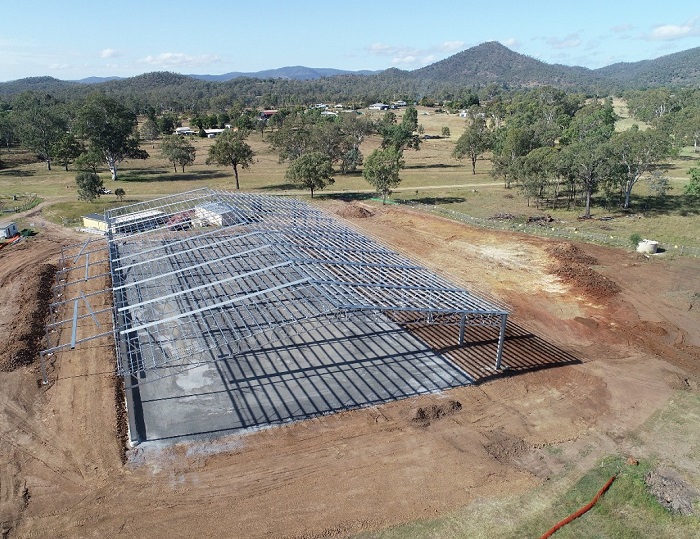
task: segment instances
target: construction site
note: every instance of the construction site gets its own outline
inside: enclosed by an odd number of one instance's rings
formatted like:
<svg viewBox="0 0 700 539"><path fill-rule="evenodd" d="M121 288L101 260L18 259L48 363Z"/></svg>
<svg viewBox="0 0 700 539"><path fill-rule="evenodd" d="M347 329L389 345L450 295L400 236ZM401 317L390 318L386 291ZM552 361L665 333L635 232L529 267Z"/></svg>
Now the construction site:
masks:
<svg viewBox="0 0 700 539"><path fill-rule="evenodd" d="M248 428L263 427L460 387L486 374L500 372L509 311L500 303L462 289L315 208L295 199L201 189L107 211L107 237L63 248L57 274L57 300L49 306L54 319L47 326L47 346L41 357L114 333L117 375L124 379L131 444L225 434ZM464 349L470 340L492 344L492 360L479 366L479 372L470 372L435 348L432 327L453 332L454 350ZM112 295L111 324L99 323L110 308L92 309L91 297ZM86 295L83 289L86 281L97 279L112 285Z"/></svg>
<svg viewBox="0 0 700 539"><path fill-rule="evenodd" d="M464 536L503 536L548 496L609 453L665 459L689 479L696 476L690 431L648 425L676 399L688 405L700 386L698 266L696 260L654 258L601 246L565 243L506 232L483 230L405 208L335 201L312 205L289 197L199 189L109 210L104 216L106 235L77 234L44 221L38 208L27 217L39 233L3 250L0 259L0 324L9 339L0 354L1 522L7 537L85 537L148 534L152 537L372 537L388 527L459 514Z"/></svg>

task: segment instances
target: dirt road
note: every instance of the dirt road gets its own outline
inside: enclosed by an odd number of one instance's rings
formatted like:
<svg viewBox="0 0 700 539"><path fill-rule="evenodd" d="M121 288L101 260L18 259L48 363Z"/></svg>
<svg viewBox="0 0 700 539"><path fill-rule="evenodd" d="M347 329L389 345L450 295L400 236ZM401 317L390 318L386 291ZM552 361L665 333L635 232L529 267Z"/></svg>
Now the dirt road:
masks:
<svg viewBox="0 0 700 539"><path fill-rule="evenodd" d="M372 216L348 220L351 224L462 285L484 289L513 307L513 321L551 347L576 360L555 368L523 368L479 385L204 443L131 449L123 466L117 434L111 342L105 339L57 356L51 387L40 387L37 366L0 373L0 518L5 537L112 537L117 535L159 537L335 537L437 515L482 500L530 490L564 465L560 459L546 458L542 448L556 444L594 444L586 459L591 463L604 453L629 450L626 434L663 406L677 385L700 379L700 269L696 259L649 259L619 250L583 245L580 252L596 260L582 266L620 286L619 293L595 295L597 281L583 280L584 271L556 275L563 262L552 253L553 241L478 229L404 209L371 207ZM0 254L0 325L6 335L26 302L21 285L41 262L55 262L61 242L81 240L71 233L46 226L33 238ZM505 362L514 361L506 342Z"/></svg>

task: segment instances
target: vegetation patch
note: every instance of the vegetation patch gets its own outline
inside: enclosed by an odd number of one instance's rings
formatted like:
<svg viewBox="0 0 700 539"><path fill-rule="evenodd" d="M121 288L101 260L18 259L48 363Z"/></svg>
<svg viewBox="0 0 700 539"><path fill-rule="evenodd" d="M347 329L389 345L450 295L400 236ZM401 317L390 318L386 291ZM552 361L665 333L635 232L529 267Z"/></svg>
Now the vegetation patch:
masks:
<svg viewBox="0 0 700 539"><path fill-rule="evenodd" d="M589 512L556 532L557 539L589 537L623 538L652 537L664 537L671 527L684 537L694 536L700 528L698 520L691 517L682 517L667 510L649 490L646 479L653 471L652 463L640 462L617 455L604 460L588 472L565 493L544 510L528 519L505 537L538 537L553 525L589 502L610 477L616 476L616 480L605 494Z"/></svg>

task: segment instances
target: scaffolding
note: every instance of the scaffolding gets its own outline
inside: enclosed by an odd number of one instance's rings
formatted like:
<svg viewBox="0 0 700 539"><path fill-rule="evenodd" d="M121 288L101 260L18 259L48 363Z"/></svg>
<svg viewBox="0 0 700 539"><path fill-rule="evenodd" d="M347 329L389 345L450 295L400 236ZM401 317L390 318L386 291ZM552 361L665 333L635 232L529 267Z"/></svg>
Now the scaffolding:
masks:
<svg viewBox="0 0 700 539"><path fill-rule="evenodd" d="M109 266L113 330L116 346L116 368L118 375L135 378L141 373L176 367L184 368L235 356L264 339L272 340L308 322L331 324L340 319L384 316L400 324L447 324L459 326L459 345L464 345L468 326L497 327L499 334L494 369L500 370L508 310L492 298L470 293L304 202L292 198L246 193L234 193L204 188L105 211L107 226L106 243L95 249L91 241L64 254L61 287L88 278L89 254L106 253L100 260ZM91 318L98 324L86 294L77 291L68 298L62 297L51 306L54 313L65 303L74 307L74 318L54 322L50 330L73 325L71 342L47 347L46 353L78 344L75 333L80 321ZM70 279L81 257L85 259L85 277ZM103 328L94 335L100 337L107 332ZM92 272L103 279L106 272Z"/></svg>

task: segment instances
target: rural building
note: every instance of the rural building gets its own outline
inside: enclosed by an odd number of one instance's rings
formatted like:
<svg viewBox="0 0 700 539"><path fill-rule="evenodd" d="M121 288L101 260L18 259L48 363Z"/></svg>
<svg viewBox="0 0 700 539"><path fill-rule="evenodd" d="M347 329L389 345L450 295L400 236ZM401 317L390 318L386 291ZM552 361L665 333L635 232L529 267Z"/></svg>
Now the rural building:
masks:
<svg viewBox="0 0 700 539"><path fill-rule="evenodd" d="M195 135L195 131L194 131L189 127L177 127L175 131L175 134L180 135L184 135L188 136Z"/></svg>
<svg viewBox="0 0 700 539"><path fill-rule="evenodd" d="M263 120L267 120L271 117L276 113L279 111L272 109L269 110L263 110L260 114L260 119Z"/></svg>
<svg viewBox="0 0 700 539"><path fill-rule="evenodd" d="M389 109L389 105L382 103L377 103L370 105L368 108L371 110L387 110Z"/></svg>
<svg viewBox="0 0 700 539"><path fill-rule="evenodd" d="M203 129L206 134L207 138L214 138L226 130L227 129L213 128L211 129Z"/></svg>
<svg viewBox="0 0 700 539"><path fill-rule="evenodd" d="M82 217L83 223L83 227L87 229L99 231L105 233L107 232L107 223L104 214L91 213L93 214L88 214Z"/></svg>
<svg viewBox="0 0 700 539"><path fill-rule="evenodd" d="M2 232L2 236L5 240L13 237L19 234L17 226L15 222L11 222L0 226L2 227L0 229Z"/></svg>

